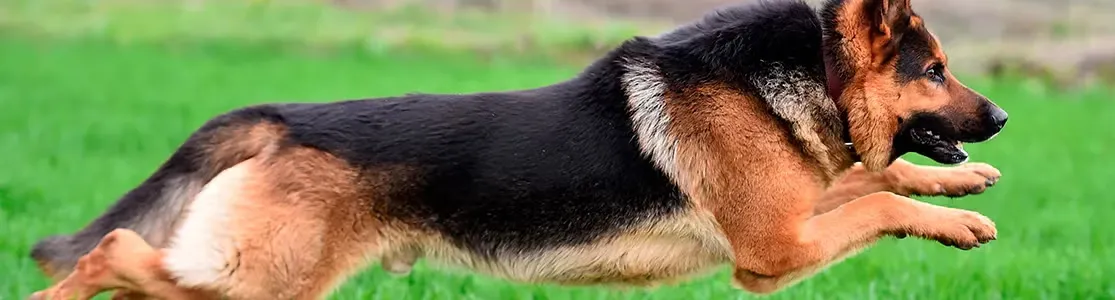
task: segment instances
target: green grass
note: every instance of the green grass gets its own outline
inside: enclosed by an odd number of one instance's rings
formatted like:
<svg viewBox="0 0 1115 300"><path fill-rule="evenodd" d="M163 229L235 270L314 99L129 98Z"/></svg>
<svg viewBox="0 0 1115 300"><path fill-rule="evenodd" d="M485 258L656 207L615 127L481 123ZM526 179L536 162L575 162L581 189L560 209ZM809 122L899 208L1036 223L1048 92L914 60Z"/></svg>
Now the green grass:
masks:
<svg viewBox="0 0 1115 300"><path fill-rule="evenodd" d="M379 52L401 49L448 50L465 50L489 53L555 57L578 61L610 48L634 34L655 34L663 29L661 24L644 21L638 22L581 18L575 21L541 14L493 14L464 8L450 12L436 12L415 4L379 9L349 9L323 4L319 1L293 0L208 1L58 0L0 0L0 28L53 36L97 36L124 43L145 42L171 43L186 40L234 39L238 41L297 42L301 47L317 49L356 44L368 51Z"/></svg>
<svg viewBox="0 0 1115 300"><path fill-rule="evenodd" d="M0 245L0 299L20 299L48 284L27 257L30 245L43 236L77 230L149 174L194 129L211 116L245 104L280 101L319 101L391 95L409 92L466 92L531 87L558 81L575 73L579 68L545 63L495 59L478 60L468 55L426 55L341 48L319 52L279 50L271 44L183 43L166 45L124 44L105 38L42 39L0 32ZM1109 222L1115 218L1115 201L1108 190L1115 181L1115 102L1109 101L1111 94L1095 91L1059 95L1021 84L972 81L971 85L994 99L1012 114L1010 126L992 143L966 147L976 160L992 163L1005 173L1001 183L985 194L956 200L926 199L936 203L980 211L998 222L999 240L967 253L920 240L887 241L771 298L788 299L1108 299L1115 297L1115 235ZM617 290L521 285L483 277L427 269L422 267L405 277L390 276L375 267L346 283L333 298L337 299L736 299L752 297L730 288L726 272L684 284L651 290Z"/></svg>

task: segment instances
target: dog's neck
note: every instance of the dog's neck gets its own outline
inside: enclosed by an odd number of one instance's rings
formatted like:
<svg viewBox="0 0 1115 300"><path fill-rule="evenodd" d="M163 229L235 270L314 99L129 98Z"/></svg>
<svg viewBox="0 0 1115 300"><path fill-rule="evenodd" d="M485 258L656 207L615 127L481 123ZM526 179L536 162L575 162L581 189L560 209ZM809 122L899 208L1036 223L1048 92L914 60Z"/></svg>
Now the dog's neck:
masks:
<svg viewBox="0 0 1115 300"><path fill-rule="evenodd" d="M832 57L835 53L825 47L822 47L824 68L825 68L826 84L826 90L830 98L834 101L838 101L842 95L845 84L842 74L839 74L835 62L836 59Z"/></svg>
<svg viewBox="0 0 1115 300"><path fill-rule="evenodd" d="M859 161L860 159L852 141L849 129L849 124L847 124L846 112L840 101L844 91L846 83L836 64L837 58L834 57L835 53L827 47L822 47L822 55L824 68L826 92L828 96L840 110L843 126L842 139L844 143L846 151L848 151L853 161Z"/></svg>
<svg viewBox="0 0 1115 300"><path fill-rule="evenodd" d="M854 160L845 142L846 118L836 102L831 99L824 83L809 75L809 68L798 66L789 66L776 62L761 66L764 74L750 78L754 90L746 92L753 93L766 102L774 115L787 123L791 132L806 155L810 156L827 178L831 179L853 164Z"/></svg>

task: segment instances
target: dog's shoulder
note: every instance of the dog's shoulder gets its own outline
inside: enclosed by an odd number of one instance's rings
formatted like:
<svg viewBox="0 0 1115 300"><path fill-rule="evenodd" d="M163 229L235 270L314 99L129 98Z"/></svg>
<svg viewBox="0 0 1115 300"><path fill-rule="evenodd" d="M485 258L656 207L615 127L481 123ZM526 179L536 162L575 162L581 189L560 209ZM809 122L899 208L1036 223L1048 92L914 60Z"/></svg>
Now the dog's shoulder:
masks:
<svg viewBox="0 0 1115 300"><path fill-rule="evenodd" d="M843 163L829 163L830 152L841 152L843 131L842 117L827 90L822 21L816 9L801 1L761 1L750 3L726 6L711 12L694 22L650 39L656 48L653 66L669 92L691 107L724 107L725 103L712 103L718 101L730 101L713 97L693 97L693 95L736 95L762 102L766 109L762 112L775 116L784 130L796 136L799 148L819 160L821 165L839 165ZM674 125L679 126L686 121L675 115Z"/></svg>

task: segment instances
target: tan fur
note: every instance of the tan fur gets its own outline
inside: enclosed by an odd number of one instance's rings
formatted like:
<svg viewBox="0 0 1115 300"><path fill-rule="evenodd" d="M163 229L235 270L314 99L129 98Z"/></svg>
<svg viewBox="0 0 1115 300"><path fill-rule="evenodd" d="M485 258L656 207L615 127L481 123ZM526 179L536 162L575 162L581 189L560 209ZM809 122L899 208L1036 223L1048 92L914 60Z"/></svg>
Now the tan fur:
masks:
<svg viewBox="0 0 1115 300"><path fill-rule="evenodd" d="M379 256L379 237L390 234L392 227L373 216L367 202L357 198L359 194L355 184L355 171L336 158L319 151L305 148L290 148L262 157L243 162L249 175L235 179L244 181L235 186L241 189L230 194L232 222L227 230L234 241L227 245L234 254L226 263L226 277L193 287L236 299L317 299L327 293L344 277L367 263L370 257ZM152 292L152 285L176 285L170 278L126 288L141 291L155 297L168 297L189 288L184 287L172 293ZM144 276L154 278L152 274L169 273L171 279L176 276L161 263L154 263L141 270ZM141 240L132 244L132 248L151 247ZM102 289L116 286L85 283ZM175 260L172 255L162 260Z"/></svg>
<svg viewBox="0 0 1115 300"><path fill-rule="evenodd" d="M231 275L226 282L217 282L207 288L215 288L236 299L253 299L264 296L286 299L315 299L328 292L343 277L365 264L367 258L377 247L378 235L389 226L373 216L366 199L360 199L355 170L339 159L320 151L304 148L291 148L260 161L254 178L249 179L250 186L233 207L234 221L230 228L236 240L237 260L230 263Z"/></svg>
<svg viewBox="0 0 1115 300"><path fill-rule="evenodd" d="M839 177L832 187L827 190L815 204L815 214L828 212L854 199L874 193L888 191L904 196L917 195L947 195L956 197L981 193L988 187L988 183L995 184L1002 174L992 166L982 163L971 163L955 167L941 167L916 165L899 158L882 172L871 172L858 163Z"/></svg>
<svg viewBox="0 0 1115 300"><path fill-rule="evenodd" d="M694 92L694 97L700 97L705 101L671 101L669 109L675 123L673 133L679 140L679 168L691 176L686 193L716 216L734 250L734 261L739 271L760 274L777 274L804 267L793 259L806 253L790 253L797 237L787 233L800 231L801 224L792 220L804 220L812 215L811 203L787 199L813 199L821 194L829 178L823 178L823 171L812 163L792 142L792 136L783 130L773 116L764 113L762 101L722 87L705 87ZM772 180L783 184L772 184Z"/></svg>
<svg viewBox="0 0 1115 300"><path fill-rule="evenodd" d="M917 28L924 27L924 20L919 16L914 15L910 17L910 27L913 28Z"/></svg>
<svg viewBox="0 0 1115 300"><path fill-rule="evenodd" d="M121 289L114 299L138 298L140 294L154 296L166 300L219 299L207 292L184 288L174 285L168 274L160 266L163 254L152 247L135 232L127 229L119 229L107 234L92 251L80 259L73 272L67 277L46 290L40 291L30 296L30 300L61 299L89 299L106 290Z"/></svg>
<svg viewBox="0 0 1115 300"><path fill-rule="evenodd" d="M217 166L230 166L235 165L251 157L257 156L261 152L274 151L276 146L274 142L280 140L286 133L286 129L283 125L265 122L233 126L214 132L209 138L211 142L205 143L208 147L204 152L208 154L209 164ZM217 174L202 174L209 177Z"/></svg>
<svg viewBox="0 0 1115 300"><path fill-rule="evenodd" d="M650 220L632 228L586 245L551 248L537 252L505 256L493 261L480 258L469 252L452 246L446 239L432 235L420 241L426 259L435 265L450 269L464 268L468 270L521 282L538 283L557 283L570 285L611 284L648 286L678 281L702 274L731 260L731 249L712 216L699 210L688 210L666 218Z"/></svg>
<svg viewBox="0 0 1115 300"><path fill-rule="evenodd" d="M217 131L215 135L208 138L214 142L206 144L210 147L204 151L209 154L209 165L232 165L258 154L262 151L273 151L273 142L280 139L285 132L285 128L279 125L270 123L256 123L237 126L233 126L225 130ZM171 233L181 224L181 217L169 223L154 220L145 220L137 222L137 228L131 228L145 238L146 242L157 247L163 247L169 242ZM158 207L163 210L177 210L191 202L194 196L201 190L204 183L192 178L180 178L166 186L170 189L165 197L176 199L169 207ZM164 213L156 212L142 216L146 218L160 218L169 215L177 215L177 213ZM203 177L213 176L217 174L199 174Z"/></svg>

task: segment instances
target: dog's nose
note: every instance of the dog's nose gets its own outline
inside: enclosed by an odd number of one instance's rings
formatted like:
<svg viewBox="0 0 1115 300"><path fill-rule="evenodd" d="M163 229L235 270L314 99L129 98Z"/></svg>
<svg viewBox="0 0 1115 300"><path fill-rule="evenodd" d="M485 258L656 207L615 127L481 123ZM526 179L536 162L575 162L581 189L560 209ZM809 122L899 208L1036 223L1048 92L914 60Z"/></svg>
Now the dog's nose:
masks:
<svg viewBox="0 0 1115 300"><path fill-rule="evenodd" d="M996 125L997 129L1002 129L1005 125L1008 119L1008 114L1002 108L995 107L991 113L991 117L994 124Z"/></svg>

